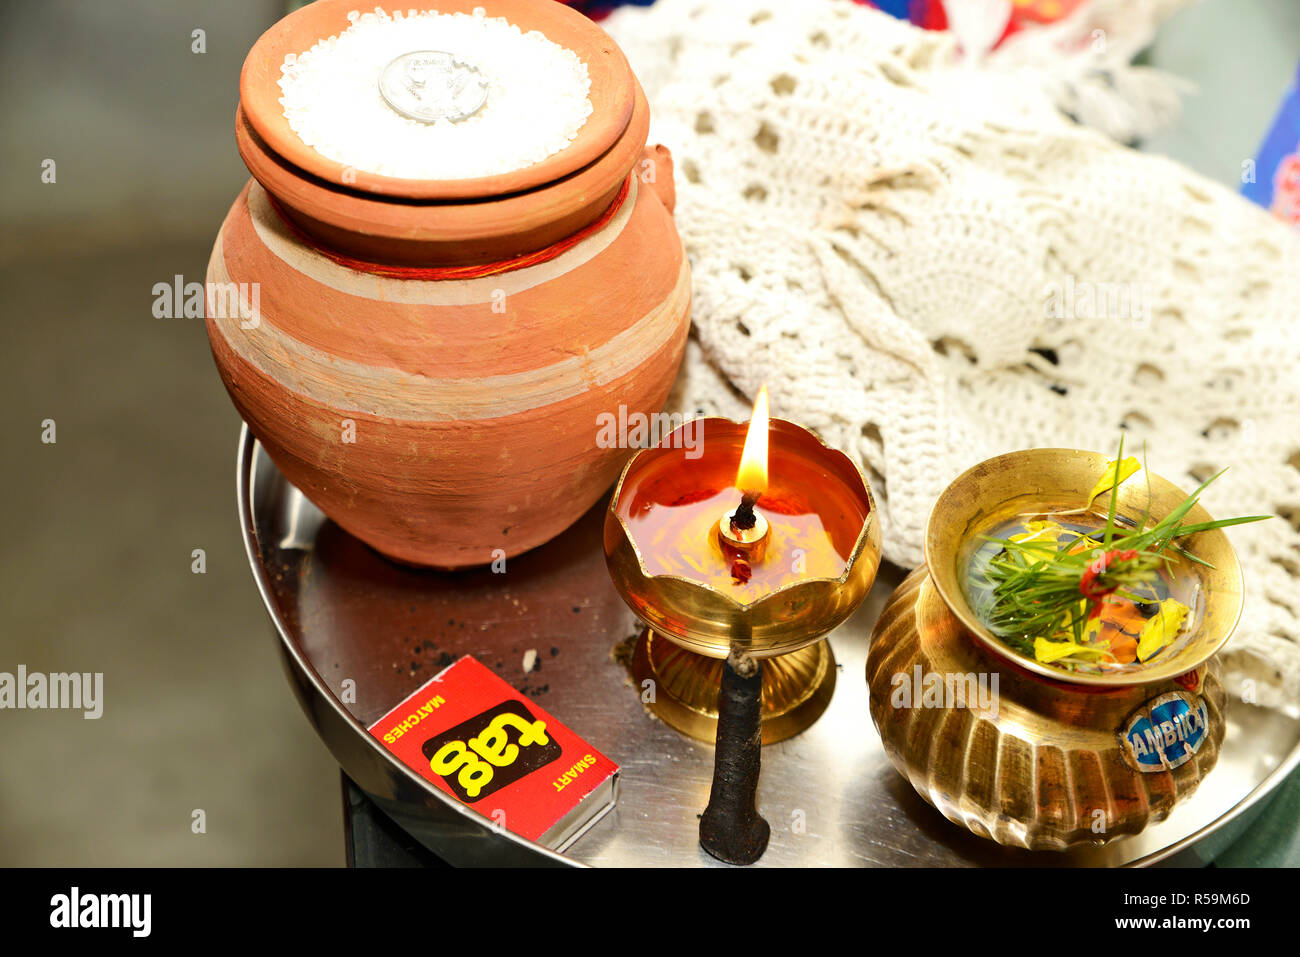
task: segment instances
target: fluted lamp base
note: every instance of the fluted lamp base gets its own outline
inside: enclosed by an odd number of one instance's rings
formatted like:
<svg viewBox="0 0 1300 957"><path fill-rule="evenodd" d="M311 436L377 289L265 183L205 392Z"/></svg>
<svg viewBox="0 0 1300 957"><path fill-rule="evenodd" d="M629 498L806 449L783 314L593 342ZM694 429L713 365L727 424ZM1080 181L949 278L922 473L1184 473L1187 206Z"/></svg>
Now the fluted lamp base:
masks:
<svg viewBox="0 0 1300 957"><path fill-rule="evenodd" d="M645 704L660 720L681 733L712 745L716 739L718 718L717 703L724 661L687 651L666 638L645 629L637 643L631 667L638 690L646 688L645 680L653 681L654 697ZM763 659L762 689L762 743L766 745L790 738L811 726L827 708L834 690L836 671L834 658L828 643L824 639L795 652Z"/></svg>

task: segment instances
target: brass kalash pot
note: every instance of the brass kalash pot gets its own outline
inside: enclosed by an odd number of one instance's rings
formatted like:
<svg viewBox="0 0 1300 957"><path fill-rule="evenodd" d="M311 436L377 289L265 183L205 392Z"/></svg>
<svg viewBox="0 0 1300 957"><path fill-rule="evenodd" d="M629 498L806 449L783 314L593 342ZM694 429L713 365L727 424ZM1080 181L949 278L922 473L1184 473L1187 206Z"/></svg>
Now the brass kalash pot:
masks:
<svg viewBox="0 0 1300 957"><path fill-rule="evenodd" d="M977 618L961 586L967 564L982 535L1021 514L1075 510L1109 465L1106 455L1068 449L1034 449L988 459L957 478L939 498L928 520L924 565L913 571L888 601L873 632L866 670L871 714L890 759L922 797L952 821L999 843L1033 849L1065 849L1135 834L1166 817L1215 765L1223 739L1225 696L1215 655L1233 633L1243 605L1242 575L1234 552L1222 529L1197 533L1178 540L1183 548L1212 567L1184 564L1200 576L1200 596L1189 633L1142 666L1126 673L1070 673L1018 653L995 637ZM1186 497L1164 478L1139 473L1120 486L1116 515L1136 524L1150 508L1150 522L1159 521ZM1189 523L1213 521L1199 504L1186 516Z"/></svg>

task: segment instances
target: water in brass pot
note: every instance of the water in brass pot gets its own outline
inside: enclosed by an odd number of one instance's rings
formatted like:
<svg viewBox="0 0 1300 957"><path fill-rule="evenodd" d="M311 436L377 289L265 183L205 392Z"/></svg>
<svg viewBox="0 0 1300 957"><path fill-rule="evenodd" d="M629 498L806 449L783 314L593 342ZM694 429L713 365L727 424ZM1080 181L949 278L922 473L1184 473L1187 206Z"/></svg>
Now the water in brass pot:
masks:
<svg viewBox="0 0 1300 957"><path fill-rule="evenodd" d="M1049 512L1019 516L996 524L968 541L962 552L963 592L979 620L1010 649L1026 657L1070 674L1136 674L1176 654L1196 632L1204 614L1203 582L1195 564L1175 554L1128 585L1091 600L1081 592L1078 603L1046 629L1033 626L1035 587L1044 587L1053 574L1049 566L1056 557L1086 555L1092 559L1091 569L1104 570L1107 553L1105 514L1067 515ZM999 592L995 585L1008 579L1008 571L1023 585L1014 596L1005 585ZM1117 532L1135 531L1131 523L1117 516ZM1005 613L1012 606L1020 612L1016 618ZM1041 562L1037 575L1025 574Z"/></svg>

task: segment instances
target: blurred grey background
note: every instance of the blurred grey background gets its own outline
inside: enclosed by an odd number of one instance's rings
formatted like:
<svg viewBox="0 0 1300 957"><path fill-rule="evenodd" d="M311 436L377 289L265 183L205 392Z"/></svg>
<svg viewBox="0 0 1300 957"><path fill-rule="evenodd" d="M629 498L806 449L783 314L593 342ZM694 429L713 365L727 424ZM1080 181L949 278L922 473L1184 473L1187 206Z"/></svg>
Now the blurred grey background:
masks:
<svg viewBox="0 0 1300 957"><path fill-rule="evenodd" d="M250 577L235 517L234 460L239 421L214 371L202 320L154 318L152 286L177 274L201 283L215 232L247 175L232 141L239 69L250 45L283 11L279 2L6 1L0 13L0 196L0 301L3 305L3 533L0 537L0 670L104 672L103 718L85 721L78 712L0 711L0 865L342 865L344 858L338 769L303 717L283 675L270 628ZM41 421L55 419L57 443L40 443ZM206 550L206 574L191 572L194 548ZM56 183L41 183L41 163L55 160ZM191 832L193 810L205 810L206 834ZM205 30L206 53L191 52L195 29Z"/></svg>
<svg viewBox="0 0 1300 957"><path fill-rule="evenodd" d="M281 0L209 2L198 0L7 0L0 9L0 263L3 532L0 536L0 671L103 671L104 717L88 722L77 712L0 711L0 865L339 865L344 855L338 770L301 715L281 671L272 635L246 565L235 517L234 458L239 422L212 367L202 320L154 318L152 286L157 282L202 281L211 241L246 176L231 135L239 68L250 45L285 9ZM1170 21L1152 51L1151 62L1199 83L1178 126L1147 144L1235 188L1242 161L1253 156L1300 61L1300 4L1293 0L1207 0ZM40 442L44 419L56 420L56 444ZM191 571L195 548L206 550L206 574ZM55 160L56 182L41 183L42 162ZM192 53L193 30L205 30L206 53ZM206 834L190 829L195 808L206 814Z"/></svg>

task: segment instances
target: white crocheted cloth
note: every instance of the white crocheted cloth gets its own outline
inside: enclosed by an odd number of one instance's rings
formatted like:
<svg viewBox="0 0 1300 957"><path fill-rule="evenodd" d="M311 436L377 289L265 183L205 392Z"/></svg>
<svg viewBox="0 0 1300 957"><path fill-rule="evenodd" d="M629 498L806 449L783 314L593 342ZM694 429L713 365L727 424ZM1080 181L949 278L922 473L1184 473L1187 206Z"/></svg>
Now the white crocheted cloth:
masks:
<svg viewBox="0 0 1300 957"><path fill-rule="evenodd" d="M1026 71L1002 72L962 64L949 34L929 33L845 0L659 0L651 9L623 8L606 22L648 90L654 118L650 141L669 145L676 163L678 223L693 267L693 339L673 401L678 409L744 417L760 384L771 386L773 413L804 423L862 462L881 506L887 557L906 567L920 562L927 510L955 475L986 457L1027 446L1061 446L1112 451L1124 425L1130 451L1143 446L1153 470L1187 487L1230 464L1202 501L1214 515L1277 513L1277 519L1228 531L1247 572L1246 614L1231 645L1238 667L1253 653L1277 670L1260 701L1291 708L1300 698L1300 304L1300 237L1240 197L1171 161L1137 153L1064 118Z"/></svg>

